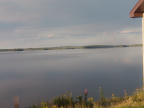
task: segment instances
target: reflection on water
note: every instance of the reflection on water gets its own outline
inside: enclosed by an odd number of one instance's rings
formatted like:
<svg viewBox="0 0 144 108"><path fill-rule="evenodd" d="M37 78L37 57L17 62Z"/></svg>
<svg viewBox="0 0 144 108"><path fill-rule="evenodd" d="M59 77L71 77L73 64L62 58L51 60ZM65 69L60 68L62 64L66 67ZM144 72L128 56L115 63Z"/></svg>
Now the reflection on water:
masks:
<svg viewBox="0 0 144 108"><path fill-rule="evenodd" d="M99 87L102 87L104 92L107 97L110 97L113 92L117 96L123 96L124 89L131 94L136 88L142 87L143 80L142 67L142 47L133 47L131 48L117 48L99 49L81 50L83 49L69 50L56 50L46 51L12 52L1 52L0 55L0 107L9 107L8 104L11 105L13 104L13 96L18 95L20 99L20 106L23 107L33 104L52 99L52 97L62 94L68 91L72 91L74 96L82 94L83 96L83 91L86 87L89 92L88 96L93 97L96 101L99 97Z"/></svg>

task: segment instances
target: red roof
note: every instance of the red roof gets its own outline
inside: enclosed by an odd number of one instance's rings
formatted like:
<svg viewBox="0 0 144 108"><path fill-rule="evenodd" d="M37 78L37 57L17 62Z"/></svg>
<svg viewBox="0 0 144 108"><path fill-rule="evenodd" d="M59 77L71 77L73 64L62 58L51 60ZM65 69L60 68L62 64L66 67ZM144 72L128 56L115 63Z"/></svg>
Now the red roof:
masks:
<svg viewBox="0 0 144 108"><path fill-rule="evenodd" d="M132 18L143 17L144 9L144 0L139 0L138 2L131 11L130 14L130 18Z"/></svg>

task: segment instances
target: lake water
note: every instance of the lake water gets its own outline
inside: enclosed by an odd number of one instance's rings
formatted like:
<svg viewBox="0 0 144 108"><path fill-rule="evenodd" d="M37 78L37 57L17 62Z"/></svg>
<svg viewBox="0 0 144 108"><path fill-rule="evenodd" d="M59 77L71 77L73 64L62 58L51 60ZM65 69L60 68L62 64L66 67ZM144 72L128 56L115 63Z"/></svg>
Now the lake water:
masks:
<svg viewBox="0 0 144 108"><path fill-rule="evenodd" d="M61 50L34 51L10 52L0 52L0 108L13 108L13 96L19 96L20 102L20 108L23 108L32 104L40 104L41 101L51 101L52 97L63 94L67 92L72 92L74 97L79 95L83 95L84 89L88 89L88 97L94 97L94 101L99 99L99 87L103 87L102 88L106 97L110 97L113 93L117 96L124 96L124 90L126 90L128 94L132 94L136 89L142 87L143 83L142 62L142 47L128 47L126 48L118 48L96 49L83 49Z"/></svg>

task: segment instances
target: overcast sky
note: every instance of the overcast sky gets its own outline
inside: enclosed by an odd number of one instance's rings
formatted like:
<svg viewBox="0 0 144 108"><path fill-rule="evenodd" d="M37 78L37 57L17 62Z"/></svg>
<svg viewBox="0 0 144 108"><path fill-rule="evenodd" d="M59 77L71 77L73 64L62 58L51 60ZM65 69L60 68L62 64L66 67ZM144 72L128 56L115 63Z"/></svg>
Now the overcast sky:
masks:
<svg viewBox="0 0 144 108"><path fill-rule="evenodd" d="M138 1L139 0L0 0L0 48L17 48L40 47L62 46L95 45L106 45L110 44L114 45L117 44L138 44L142 43L141 22L142 22L141 18L133 19L129 18L129 13Z"/></svg>

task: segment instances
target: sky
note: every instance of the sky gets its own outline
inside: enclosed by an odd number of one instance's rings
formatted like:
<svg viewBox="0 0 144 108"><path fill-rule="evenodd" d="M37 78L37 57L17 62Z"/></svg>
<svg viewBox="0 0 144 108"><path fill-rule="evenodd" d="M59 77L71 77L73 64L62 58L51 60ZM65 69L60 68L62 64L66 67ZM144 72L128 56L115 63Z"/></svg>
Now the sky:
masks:
<svg viewBox="0 0 144 108"><path fill-rule="evenodd" d="M132 9L139 0L0 0L0 49L9 48L30 48L43 47L66 46L72 46L95 45L109 45L132 44L142 44L142 19L140 18L132 19L134 18L129 18L129 14Z"/></svg>

